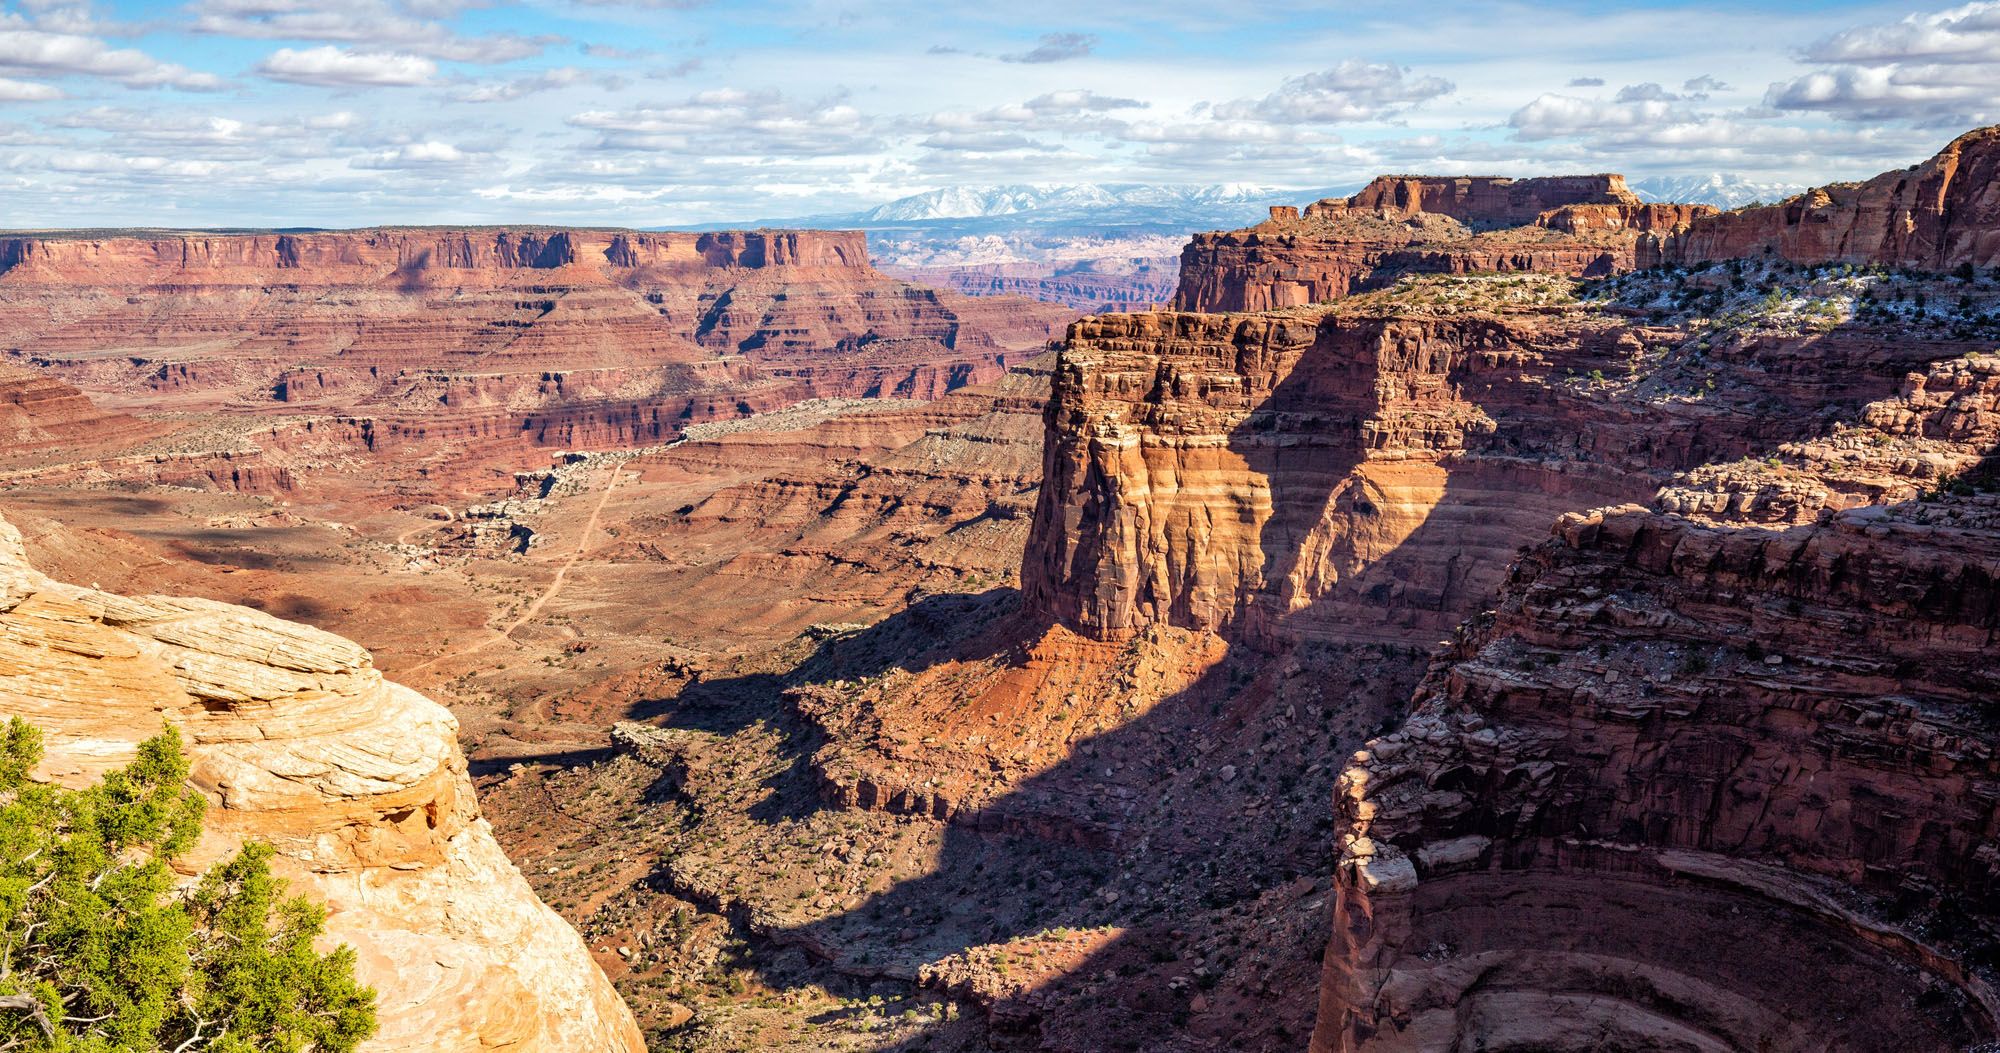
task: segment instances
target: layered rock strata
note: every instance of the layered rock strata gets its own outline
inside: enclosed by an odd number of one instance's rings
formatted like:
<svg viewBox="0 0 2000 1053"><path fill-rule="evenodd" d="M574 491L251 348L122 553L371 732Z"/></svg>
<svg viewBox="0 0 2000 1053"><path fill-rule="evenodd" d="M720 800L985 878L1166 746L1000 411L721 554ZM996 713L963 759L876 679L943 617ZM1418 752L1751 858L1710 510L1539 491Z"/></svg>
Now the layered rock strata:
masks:
<svg viewBox="0 0 2000 1053"><path fill-rule="evenodd" d="M1659 240L1657 261L1681 263L1772 256L1799 263L1846 263L1889 266L1943 272L1966 266L1983 269L2000 266L2000 151L2000 127L1989 127L1961 135L1930 160L1859 183L1828 184L1776 205L1744 209L1702 219Z"/></svg>
<svg viewBox="0 0 2000 1053"><path fill-rule="evenodd" d="M227 235L22 236L0 239L0 345L16 359L74 383L110 408L336 415L374 420L379 444L434 448L440 443L600 448L667 442L691 422L738 417L817 397L930 396L1002 374L1009 359L1039 353L1072 312L1028 301L972 298L894 281L871 268L859 233L750 231L692 234L607 231L387 229L303 234Z"/></svg>
<svg viewBox="0 0 2000 1053"><path fill-rule="evenodd" d="M1857 185L1819 227L1768 226L1760 241L1700 240L1760 210L1723 218L1580 203L1539 214L1537 230L1619 232L1622 270L1663 245L1693 254L1693 265L1591 287L1522 276L1412 280L1325 304L1235 314L1179 313L1093 319L1075 326L1055 377L1043 491L1023 573L1026 603L1065 628L1111 642L1172 626L1282 655L1302 641L1448 641L1399 729L1367 741L1340 782L1340 863L1314 1050L1963 1050L2000 1035L2000 761L1987 700L2000 688L1983 664L2000 628L2000 502L1993 496L2000 395L1982 205L1990 133L1977 132L1917 169ZM1280 248L1249 267L1247 251L1182 284L1200 300L1285 303L1275 284L1305 274ZM1365 219L1471 243L1435 214ZM1960 271L1956 278L1798 267L1787 261ZM1283 216L1240 239L1285 234L1319 218Z"/></svg>
<svg viewBox="0 0 2000 1053"><path fill-rule="evenodd" d="M1640 207L1645 203L1627 187L1621 174L1599 174L1518 179L1491 177L1381 176L1349 198L1324 199L1305 208L1304 218L1332 217L1357 212L1407 219L1420 214L1445 215L1476 228L1495 229L1533 224L1542 213L1578 204Z"/></svg>
<svg viewBox="0 0 2000 1053"><path fill-rule="evenodd" d="M1558 302L1554 288L1487 278L1463 285L1491 298L1462 308L1415 293L1358 298L1344 305L1258 315L1153 314L1094 318L1076 325L1061 360L1048 413L1044 484L1026 557L1026 603L1075 630L1102 639L1124 638L1154 623L1273 639L1327 638L1430 644L1497 589L1508 561L1564 511L1647 498L1676 471L1738 458L1805 435L1894 385L1896 372L1976 345L1895 344L1891 331L1863 327L1817 335L1762 331L1713 346L1682 331ZM1672 359L1699 355L1709 378L1689 398ZM1800 407L1793 416L1760 411L1773 404Z"/></svg>
<svg viewBox="0 0 2000 1053"><path fill-rule="evenodd" d="M0 716L25 718L47 733L43 776L70 784L88 783L132 758L137 743L170 723L187 739L195 784L211 801L202 839L183 865L202 869L251 839L275 846L278 873L328 908L327 937L358 950L357 977L377 990L381 1032L362 1048L368 1051L640 1051L644 1045L632 1018L573 930L537 898L500 849L474 798L452 715L429 699L380 677L366 651L344 639L247 609L196 599L116 595L53 582L27 565L19 532L0 520Z"/></svg>
<svg viewBox="0 0 2000 1053"><path fill-rule="evenodd" d="M1405 275L1534 272L1585 277L1619 273L1659 258L1658 240L1716 212L1709 206L1644 203L1627 189L1619 175L1517 180L1482 177L1380 177L1351 198L1322 200L1303 209L1273 208L1270 221L1247 230L1196 234L1184 250L1174 308L1192 311L1261 311L1326 301L1384 287Z"/></svg>

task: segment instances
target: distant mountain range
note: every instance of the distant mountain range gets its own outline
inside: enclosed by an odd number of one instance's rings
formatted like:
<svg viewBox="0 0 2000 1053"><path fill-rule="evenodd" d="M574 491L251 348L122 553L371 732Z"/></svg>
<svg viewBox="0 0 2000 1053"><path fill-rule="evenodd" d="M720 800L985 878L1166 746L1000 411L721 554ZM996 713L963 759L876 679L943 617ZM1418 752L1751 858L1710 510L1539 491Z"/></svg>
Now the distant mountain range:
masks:
<svg viewBox="0 0 2000 1053"><path fill-rule="evenodd" d="M776 228L860 229L867 232L877 262L899 268L978 267L1022 263L1069 264L1086 260L1171 260L1192 232L1241 228L1264 220L1271 205L1297 205L1352 193L1359 186L1292 188L1246 183L1191 185L1129 183L950 185L858 211L760 219L749 225ZM1806 188L1798 185L1757 181L1721 173L1703 176L1651 177L1630 181L1631 188L1646 200L1703 203L1732 208L1759 201L1776 203ZM714 223L680 229L715 229Z"/></svg>
<svg viewBox="0 0 2000 1053"><path fill-rule="evenodd" d="M1061 220L1101 220L1128 217L1148 222L1188 219L1203 222L1233 223L1248 218L1261 218L1270 204L1296 203L1328 192L1239 183L1188 186L1147 184L1025 184L948 187L902 198L855 215L855 221L865 226L892 225L915 222L957 222L1004 217L1011 223L1034 219Z"/></svg>
<svg viewBox="0 0 2000 1053"><path fill-rule="evenodd" d="M835 227L899 233L935 242L993 235L1015 237L1032 232L1060 234L1067 237L1125 238L1148 235L1183 235L1191 231L1235 228L1263 220L1272 204L1300 204L1348 190L1283 188L1256 184L1171 185L1165 184L1019 184L951 186L905 197L862 211L760 220L760 225L779 227Z"/></svg>
<svg viewBox="0 0 2000 1053"><path fill-rule="evenodd" d="M1631 181L1629 185L1636 194L1650 201L1709 204L1731 209L1758 202L1772 204L1789 198L1810 188L1797 184L1752 181L1739 175L1716 173L1703 176L1653 177Z"/></svg>

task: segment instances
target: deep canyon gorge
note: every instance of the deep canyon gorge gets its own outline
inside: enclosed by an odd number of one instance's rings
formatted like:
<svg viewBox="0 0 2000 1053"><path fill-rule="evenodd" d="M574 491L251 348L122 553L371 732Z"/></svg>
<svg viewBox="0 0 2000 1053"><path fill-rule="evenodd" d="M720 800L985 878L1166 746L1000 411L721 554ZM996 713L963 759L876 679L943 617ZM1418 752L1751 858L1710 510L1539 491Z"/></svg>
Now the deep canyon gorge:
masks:
<svg viewBox="0 0 2000 1053"><path fill-rule="evenodd" d="M264 839L380 992L383 1028L365 1050L1762 1051L1987 1050L2000 1038L2000 672L2000 129L1981 129L1910 168L1739 209L1640 200L1619 176L1389 176L1236 231L1193 232L1174 273L1131 260L1052 273L954 270L948 290L882 272L856 232L441 228L245 233L82 231L0 234L0 709L48 729L47 778L78 784L121 762L164 720L184 729L209 814L195 864Z"/></svg>

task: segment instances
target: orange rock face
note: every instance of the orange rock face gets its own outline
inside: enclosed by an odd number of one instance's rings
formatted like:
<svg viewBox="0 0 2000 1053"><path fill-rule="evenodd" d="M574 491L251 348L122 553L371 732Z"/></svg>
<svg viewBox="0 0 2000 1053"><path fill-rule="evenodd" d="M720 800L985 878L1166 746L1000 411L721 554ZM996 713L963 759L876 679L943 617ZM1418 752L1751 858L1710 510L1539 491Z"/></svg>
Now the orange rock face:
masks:
<svg viewBox="0 0 2000 1053"><path fill-rule="evenodd" d="M127 597L56 583L27 566L19 533L0 520L0 715L24 717L47 732L46 777L82 784L129 760L137 743L171 722L187 739L195 785L211 799L203 839L185 863L202 869L252 839L274 845L278 872L328 908L327 935L358 950L357 977L377 989L381 1032L361 1048L370 1051L638 1051L645 1048L632 1018L571 928L539 901L500 849L474 798L450 713L413 691L383 679L362 648L335 636L227 603L153 596Z"/></svg>
<svg viewBox="0 0 2000 1053"><path fill-rule="evenodd" d="M1660 257L1672 263L1772 256L1796 262L1876 264L1944 272L1967 264L1980 269L2000 265L2000 126L1968 132L1925 163L1859 183L1833 184L1813 190L1778 205L1746 209L1703 219L1661 242Z"/></svg>
<svg viewBox="0 0 2000 1053"><path fill-rule="evenodd" d="M878 395L928 397L1001 374L1009 358L1037 354L1071 314L1055 305L956 296L894 281L870 269L859 233L754 231L692 234L538 230L494 231L379 230L317 234L8 239L0 243L0 320L11 355L78 384L108 406L275 414L328 413L371 419L378 448L451 442L586 448L639 445L670 440L689 422L740 416L814 397Z"/></svg>
<svg viewBox="0 0 2000 1053"><path fill-rule="evenodd" d="M1628 270L1658 254L1649 232L1664 236L1716 211L1708 206L1642 203L1624 187L1622 176L1607 175L1520 180L1486 178L1382 177L1351 198L1320 201L1303 210L1274 207L1270 221L1245 231L1196 234L1184 252L1175 308L1193 311L1261 311L1326 301L1387 286L1403 275L1529 272L1598 277Z"/></svg>
<svg viewBox="0 0 2000 1053"><path fill-rule="evenodd" d="M1867 330L1816 338L1766 337L1724 365L1730 379L1697 401L1594 378L1632 378L1666 344L1686 344L1687 334L1578 309L1522 303L1463 311L1366 296L1340 312L1322 308L1257 315L1108 315L1077 324L1063 353L1050 406L1044 483L1022 584L1028 604L1087 635L1119 639L1154 623L1251 635L1428 643L1448 631L1496 588L1512 555L1564 511L1646 498L1678 470L1730 459L1786 441L1870 387L1864 376L1807 380L1765 366L1801 355L1873 369L1886 353L1916 364L1946 349L1885 347L1892 334ZM1758 415L1749 406L1781 400L1815 406L1804 420Z"/></svg>
<svg viewBox="0 0 2000 1053"><path fill-rule="evenodd" d="M1352 212L1368 212L1408 219L1419 214L1445 215L1475 227L1493 229L1530 225L1544 212L1568 206L1599 205L1638 207L1644 203L1626 187L1621 174L1523 178L1481 177L1382 176L1348 199L1326 199L1305 209L1306 219Z"/></svg>
<svg viewBox="0 0 2000 1053"><path fill-rule="evenodd" d="M0 366L0 457L27 462L51 448L86 446L112 440L129 441L134 429L144 429L140 422L126 414L103 411L74 386L30 370Z"/></svg>
<svg viewBox="0 0 2000 1053"><path fill-rule="evenodd" d="M1307 644L1447 641L1397 730L1360 742L1338 788L1340 861L1312 1049L1345 1052L1466 1048L1688 1050L1963 1050L2000 1035L2000 856L1993 851L2000 750L1984 701L1999 691L1985 659L2000 638L2000 501L1991 494L2000 415L1993 283L1944 277L1883 279L1770 264L1772 259L1949 269L1982 256L1998 221L1982 217L1988 132L1976 132L1924 167L1858 185L1818 228L1762 225L1783 210L1714 215L1586 202L1541 213L1537 230L1618 234L1633 260L1658 241L1710 258L1750 252L1750 265L1635 274L1574 302L1571 283L1516 276L1419 280L1325 304L1232 314L1171 313L1092 319L1075 326L1055 373L1042 494L1022 573L1025 603L1065 628L1105 642L1169 630L1206 632L1287 662ZM1199 297L1276 303L1284 281L1322 282L1340 257L1316 273L1289 214L1236 237L1228 267L1183 270ZM1417 212L1369 219L1414 232L1440 225ZM1376 207L1425 198L1382 192Z"/></svg>

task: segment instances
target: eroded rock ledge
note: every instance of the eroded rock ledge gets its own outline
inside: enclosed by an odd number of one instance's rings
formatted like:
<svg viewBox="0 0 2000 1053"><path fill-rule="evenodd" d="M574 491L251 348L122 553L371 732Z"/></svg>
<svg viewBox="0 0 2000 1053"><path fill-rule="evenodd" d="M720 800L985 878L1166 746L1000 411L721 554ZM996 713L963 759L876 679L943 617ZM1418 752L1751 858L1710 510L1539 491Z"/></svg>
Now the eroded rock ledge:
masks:
<svg viewBox="0 0 2000 1053"><path fill-rule="evenodd" d="M120 596L52 581L28 566L18 531L0 519L0 718L20 716L46 730L48 750L41 774L64 783L85 784L131 759L137 743L170 722L186 736L196 784L212 801L202 840L182 865L199 870L253 839L274 845L278 872L328 908L328 937L357 948L359 979L377 988L381 1032L364 1047L369 1053L506 1050L575 1053L643 1050L636 1024L573 930L540 901L500 849L474 797L450 712L413 691L382 679L364 649L339 637L240 607L196 599Z"/></svg>

